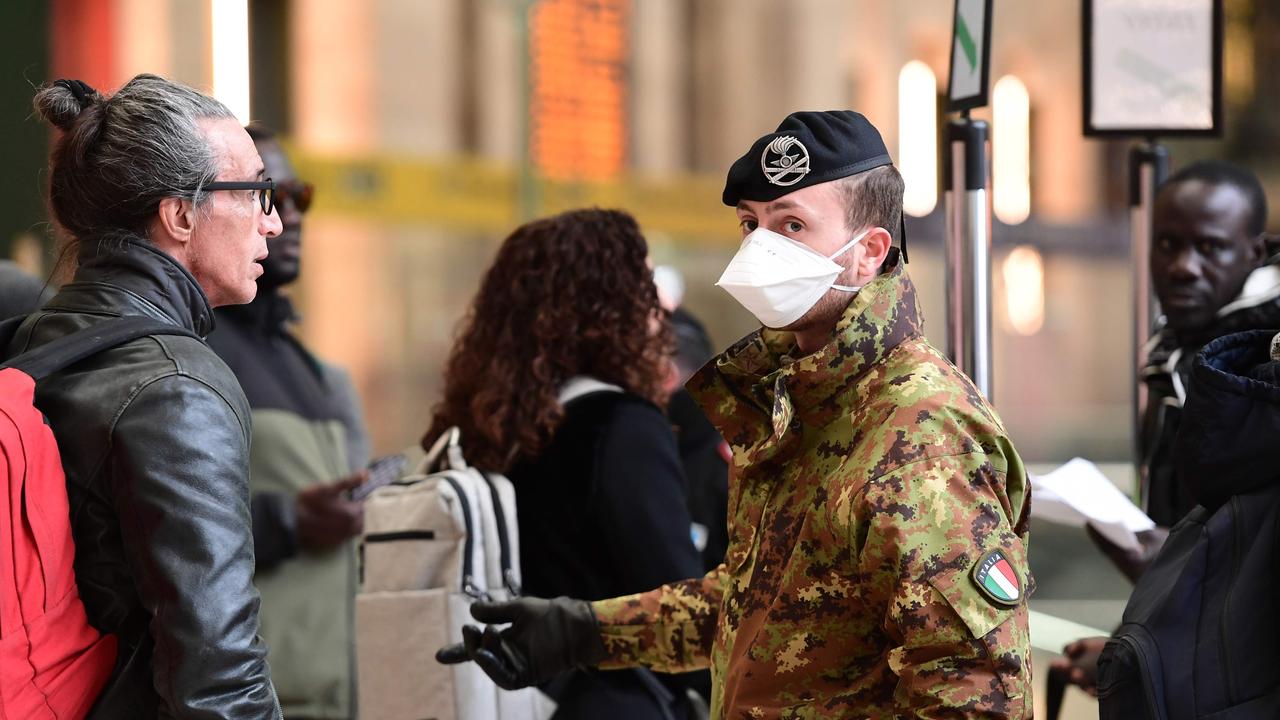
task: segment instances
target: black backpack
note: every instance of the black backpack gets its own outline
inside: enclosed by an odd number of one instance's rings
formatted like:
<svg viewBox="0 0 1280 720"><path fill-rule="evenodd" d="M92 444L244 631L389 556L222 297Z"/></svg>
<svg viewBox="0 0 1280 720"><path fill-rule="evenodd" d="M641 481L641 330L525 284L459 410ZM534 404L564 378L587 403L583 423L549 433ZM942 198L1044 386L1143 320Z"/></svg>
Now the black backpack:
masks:
<svg viewBox="0 0 1280 720"><path fill-rule="evenodd" d="M1211 718L1215 720L1280 719L1280 551L1280 482L1251 492L1235 495L1214 510L1199 506L1174 527L1154 564L1143 574L1126 608L1121 625L1100 657L1098 680L1100 720Z"/></svg>

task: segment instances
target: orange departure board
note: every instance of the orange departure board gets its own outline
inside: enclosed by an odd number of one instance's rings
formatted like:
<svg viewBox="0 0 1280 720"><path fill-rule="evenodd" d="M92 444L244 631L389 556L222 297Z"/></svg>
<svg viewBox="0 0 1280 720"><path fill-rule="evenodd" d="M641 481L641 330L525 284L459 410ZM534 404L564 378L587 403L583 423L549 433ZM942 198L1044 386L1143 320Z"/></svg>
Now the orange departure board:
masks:
<svg viewBox="0 0 1280 720"><path fill-rule="evenodd" d="M630 0L537 0L531 8L530 22L531 140L530 147L534 166L545 177L563 180L604 180L620 176L626 163L628 130L628 27Z"/></svg>

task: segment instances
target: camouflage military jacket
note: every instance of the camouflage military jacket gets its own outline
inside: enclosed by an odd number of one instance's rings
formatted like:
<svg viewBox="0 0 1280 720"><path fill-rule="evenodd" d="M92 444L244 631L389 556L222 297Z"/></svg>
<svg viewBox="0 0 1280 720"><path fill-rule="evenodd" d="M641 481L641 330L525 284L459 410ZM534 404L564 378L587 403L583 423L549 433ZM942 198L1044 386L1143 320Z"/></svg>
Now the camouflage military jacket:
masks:
<svg viewBox="0 0 1280 720"><path fill-rule="evenodd" d="M695 375L689 386L733 448L729 506L730 546L725 564L705 577L594 604L610 658L601 667L648 666L665 672L712 667L714 718L1030 718L1032 709L1026 558L1029 494L1026 473L999 420L971 382L923 339L914 287L900 266L866 285L846 311L827 347L799 359L792 334L764 330L747 337Z"/></svg>

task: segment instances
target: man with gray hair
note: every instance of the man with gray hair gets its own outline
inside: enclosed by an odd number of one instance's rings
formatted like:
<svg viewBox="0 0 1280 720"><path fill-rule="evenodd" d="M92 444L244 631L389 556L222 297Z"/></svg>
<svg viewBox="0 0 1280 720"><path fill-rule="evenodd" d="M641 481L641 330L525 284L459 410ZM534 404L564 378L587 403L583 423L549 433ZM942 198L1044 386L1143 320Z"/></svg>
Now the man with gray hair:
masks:
<svg viewBox="0 0 1280 720"><path fill-rule="evenodd" d="M262 720L281 717L258 629L259 597L253 586L254 556L248 502L249 407L234 376L201 339L213 329L213 307L252 301L267 252L266 238L280 233L273 186L251 139L225 105L194 90L153 75L138 75L109 98L76 80L59 80L36 91L35 108L57 131L49 169L49 203L58 226L68 236L77 261L74 277L39 311L27 317L7 346L10 357L92 326L104 331L121 317L143 317L159 323L166 331L123 343L46 377L36 385L35 404L47 417L62 456L75 546L75 579L91 625L119 642L116 665L89 718L224 718Z"/></svg>

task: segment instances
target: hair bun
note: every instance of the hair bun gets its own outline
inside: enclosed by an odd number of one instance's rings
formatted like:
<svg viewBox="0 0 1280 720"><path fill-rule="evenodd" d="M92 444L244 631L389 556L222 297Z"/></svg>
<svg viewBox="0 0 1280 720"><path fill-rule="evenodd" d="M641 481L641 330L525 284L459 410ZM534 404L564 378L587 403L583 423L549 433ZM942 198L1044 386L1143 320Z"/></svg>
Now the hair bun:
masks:
<svg viewBox="0 0 1280 720"><path fill-rule="evenodd" d="M100 100L102 95L81 80L60 79L39 89L34 99L34 107L46 121L58 128L65 131L70 129L82 111Z"/></svg>

